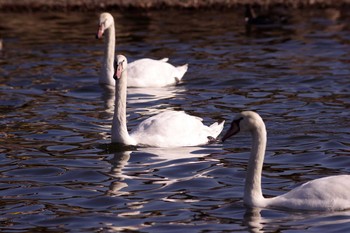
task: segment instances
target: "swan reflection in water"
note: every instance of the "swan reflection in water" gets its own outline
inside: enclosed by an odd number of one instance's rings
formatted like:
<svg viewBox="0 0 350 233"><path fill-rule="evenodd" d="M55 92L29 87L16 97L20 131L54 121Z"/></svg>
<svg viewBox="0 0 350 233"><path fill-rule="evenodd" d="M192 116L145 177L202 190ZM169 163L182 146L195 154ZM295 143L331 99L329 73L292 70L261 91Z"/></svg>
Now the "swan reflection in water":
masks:
<svg viewBox="0 0 350 233"><path fill-rule="evenodd" d="M264 223L264 219L262 218L260 213L261 209L259 208L247 208L247 209L244 215L243 221L244 225L248 227L249 232L256 233L263 233Z"/></svg>
<svg viewBox="0 0 350 233"><path fill-rule="evenodd" d="M124 168L127 164L130 158L132 151L121 151L123 152L118 152L114 154L114 156L109 162L112 166L108 176L118 179L110 183L110 185L107 194L112 196L116 196L121 195L126 193L121 191L122 189L128 186L126 182L124 182L127 177L127 176L123 174L123 170Z"/></svg>
<svg viewBox="0 0 350 233"><path fill-rule="evenodd" d="M117 213L118 217L128 218L135 215L140 216L145 215L144 210L145 206L156 199L166 201L173 201L171 197L173 193L164 190L174 183L194 179L208 171L201 170L200 172L190 173L186 172L178 174L166 175L168 170L178 166L179 168L189 163L202 163L206 161L197 158L205 157L214 152L222 149L218 148L186 147L183 148L160 149L156 148L139 148L136 150L123 151L115 152L113 157L108 161L111 165L111 168L107 175L111 177L111 181L105 196L117 197L117 203L121 202L123 207ZM139 230L148 226L141 224L137 226L133 226L134 230ZM110 226L115 230L123 230L123 228ZM188 202L191 200L180 200ZM148 198L149 194L153 198ZM143 198L140 199L140 194Z"/></svg>
<svg viewBox="0 0 350 233"><path fill-rule="evenodd" d="M333 228L338 224L350 224L350 211L333 212L311 211L290 211L273 209L253 208L247 207L246 211L243 218L243 223L247 228L249 232L253 233L274 232L281 231L281 229L290 229L291 226L295 226L295 230L306 230L311 227L318 227L320 230L329 231L332 229L336 231L346 231L344 228L338 229Z"/></svg>
<svg viewBox="0 0 350 233"><path fill-rule="evenodd" d="M152 171L164 169L174 166L180 166L183 164L188 164L190 159L192 163L197 163L206 162L203 160L195 160L195 158L202 158L217 152L221 151L221 148L213 146L211 147L191 147L169 148L138 148L137 150L129 151L123 151L115 152L113 158L108 161L112 166L109 173L107 174L115 180L111 183L107 195L118 196L128 194L128 192L122 190L128 186L128 180L146 180L150 182L160 184L164 187L179 181L189 180L202 175L207 171L203 171L187 176L181 176L181 178L160 177L152 174ZM142 160L129 165L129 160L133 155L136 160ZM113 147L115 145L111 144L109 146Z"/></svg>

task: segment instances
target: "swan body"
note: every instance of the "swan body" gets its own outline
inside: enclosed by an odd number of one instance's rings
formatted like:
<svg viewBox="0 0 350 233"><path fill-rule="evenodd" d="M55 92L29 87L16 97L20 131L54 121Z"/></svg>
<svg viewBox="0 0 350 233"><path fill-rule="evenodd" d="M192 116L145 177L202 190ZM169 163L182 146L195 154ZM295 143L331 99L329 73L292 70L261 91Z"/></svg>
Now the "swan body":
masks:
<svg viewBox="0 0 350 233"><path fill-rule="evenodd" d="M265 125L262 119L257 113L250 111L246 111L239 114L233 121L230 128L222 138L223 141L241 131L247 131L251 133L253 139L251 153L248 166L244 192L244 203L251 207L257 207L264 208L269 207L306 210L336 211L350 209L350 175L345 175L331 176L313 180L306 183L282 195L271 198L264 198L262 194L261 183L261 175L262 171L267 139Z"/></svg>
<svg viewBox="0 0 350 233"><path fill-rule="evenodd" d="M147 58L132 61L128 66L128 87L160 87L174 85L181 81L188 68L187 64L176 67L168 63L169 58L165 58L158 60ZM107 85L115 86L115 81L113 77L114 73L115 40L115 25L113 16L109 13L105 12L100 15L98 31L96 35L97 38L102 38L105 33L105 45L104 56L102 66L102 72L99 79L99 83Z"/></svg>
<svg viewBox="0 0 350 233"><path fill-rule="evenodd" d="M208 127L203 124L201 118L191 116L182 111L166 111L151 117L141 122L129 135L126 124L126 99L127 83L128 79L127 74L127 61L126 57L122 55L117 55L117 66L115 74L116 80L115 90L116 95L115 100L115 109L112 126L112 143L120 143L128 145L133 145L153 147L171 147L194 146L206 144L211 140L208 138L215 138L219 135L223 128L224 122L220 123L215 123Z"/></svg>
<svg viewBox="0 0 350 233"><path fill-rule="evenodd" d="M175 67L169 63L165 61L165 59L160 60L156 60L148 58L143 58L130 63L128 66L128 87L162 87L172 85L179 83L182 78L188 69L188 65L186 64L182 66Z"/></svg>

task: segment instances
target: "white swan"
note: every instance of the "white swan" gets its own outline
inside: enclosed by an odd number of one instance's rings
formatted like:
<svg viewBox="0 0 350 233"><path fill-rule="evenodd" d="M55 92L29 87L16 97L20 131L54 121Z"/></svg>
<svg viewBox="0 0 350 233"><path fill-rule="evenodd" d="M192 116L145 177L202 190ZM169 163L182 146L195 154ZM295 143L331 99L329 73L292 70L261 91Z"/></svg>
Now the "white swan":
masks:
<svg viewBox="0 0 350 233"><path fill-rule="evenodd" d="M166 111L151 117L142 122L129 134L127 129L126 118L126 106L127 84L127 61L126 57L122 55L118 55L116 64L115 107L112 126L112 143L121 143L127 145L135 145L153 147L170 147L193 146L206 144L212 139L217 137L223 129L224 122L220 123L221 124L215 123L209 127L202 124L202 119L189 115L182 111Z"/></svg>
<svg viewBox="0 0 350 233"><path fill-rule="evenodd" d="M282 195L271 198L264 198L262 194L261 185L261 176L266 145L267 138L265 125L262 119L257 113L250 111L244 111L235 118L231 124L230 128L222 138L223 141L241 131L247 131L251 133L253 139L251 153L247 170L244 193L244 203L251 207L261 207L259 208L272 207L305 210L312 210L333 211L350 209L350 175L345 175L331 176L310 181Z"/></svg>
<svg viewBox="0 0 350 233"><path fill-rule="evenodd" d="M182 66L175 67L168 62L168 57L160 60L156 60L148 58L143 58L130 63L128 67L128 87L162 87L177 84L182 78L188 69L188 65L186 64ZM101 38L105 33L105 48L102 68L102 72L99 79L99 83L109 85L115 85L115 80L113 79L114 69L113 65L115 52L115 25L113 16L109 13L104 13L100 14L98 31L96 37Z"/></svg>

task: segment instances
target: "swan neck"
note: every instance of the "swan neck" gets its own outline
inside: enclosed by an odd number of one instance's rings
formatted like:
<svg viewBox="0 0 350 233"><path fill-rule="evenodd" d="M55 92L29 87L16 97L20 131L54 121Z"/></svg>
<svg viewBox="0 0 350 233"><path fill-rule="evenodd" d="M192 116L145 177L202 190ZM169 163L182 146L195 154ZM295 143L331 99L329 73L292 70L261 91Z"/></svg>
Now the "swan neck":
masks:
<svg viewBox="0 0 350 233"><path fill-rule="evenodd" d="M128 71L124 70L120 79L117 79L115 85L115 107L112 126L112 143L121 143L127 145L134 145L134 144L128 132L127 128L126 109L127 87L127 72Z"/></svg>
<svg viewBox="0 0 350 233"><path fill-rule="evenodd" d="M252 147L247 170L247 174L245 184L244 199L244 203L249 206L256 207L264 207L264 198L262 194L261 183L261 178L266 147L267 139L265 126L263 122L259 122L261 123L251 131L252 137Z"/></svg>
<svg viewBox="0 0 350 233"><path fill-rule="evenodd" d="M111 26L106 29L105 34L105 47L103 63L102 75L101 76L100 83L111 85L114 85L115 82L113 78L114 72L114 66L115 46L115 29L114 22Z"/></svg>

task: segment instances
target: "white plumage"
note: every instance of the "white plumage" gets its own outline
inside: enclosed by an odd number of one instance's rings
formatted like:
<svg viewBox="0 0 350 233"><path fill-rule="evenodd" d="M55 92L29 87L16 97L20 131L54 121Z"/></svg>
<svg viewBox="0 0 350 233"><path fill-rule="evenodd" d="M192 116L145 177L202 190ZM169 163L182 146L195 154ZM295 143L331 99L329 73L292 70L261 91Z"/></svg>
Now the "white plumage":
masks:
<svg viewBox="0 0 350 233"><path fill-rule="evenodd" d="M222 131L224 122L219 124L215 123L208 127L203 124L201 118L191 116L182 111L165 111L149 118L145 120L132 130L129 135L126 124L126 93L128 77L127 76L127 59L122 55L117 56L116 85L115 110L113 119L112 130L112 142L117 143L122 143L128 145L135 145L153 147L172 147L193 146L206 144L210 141L209 137L216 138L220 133Z"/></svg>
<svg viewBox="0 0 350 233"><path fill-rule="evenodd" d="M247 131L251 133L253 139L251 153L248 164L244 195L244 203L249 206L262 208L271 207L306 210L336 211L350 209L350 175L341 175L322 178L310 181L282 195L271 198L264 198L262 194L261 183L261 175L262 171L267 139L265 125L262 119L256 112L246 111L239 114L233 121L230 128L222 138L223 141L241 131Z"/></svg>
<svg viewBox="0 0 350 233"><path fill-rule="evenodd" d="M143 58L130 63L128 66L128 87L162 87L177 84L182 78L186 72L188 68L188 64L181 66L175 67L166 61L164 61L165 59L160 60L156 60L148 58Z"/></svg>
<svg viewBox="0 0 350 233"><path fill-rule="evenodd" d="M182 79L188 68L187 64L176 67L168 63L168 58L164 58L160 60L156 60L148 58L143 58L130 63L128 67L128 87L162 87L177 84ZM115 85L115 80L113 79L114 71L115 41L115 25L113 16L109 13L101 13L99 20L99 28L96 37L101 38L105 33L105 48L104 55L99 83L109 85Z"/></svg>
<svg viewBox="0 0 350 233"><path fill-rule="evenodd" d="M182 111L166 111L149 118L139 124L129 135L138 142L139 145L158 147L171 147L192 146L208 144L208 136L215 138L219 135L223 128L223 124L215 123L209 127L203 124L201 118L196 117L189 115Z"/></svg>
<svg viewBox="0 0 350 233"><path fill-rule="evenodd" d="M307 182L296 188L280 196L278 196L269 200L268 204L272 206L277 206L287 208L299 209L320 210L344 210L350 208L350 175L339 175L337 176L332 176L321 178Z"/></svg>

